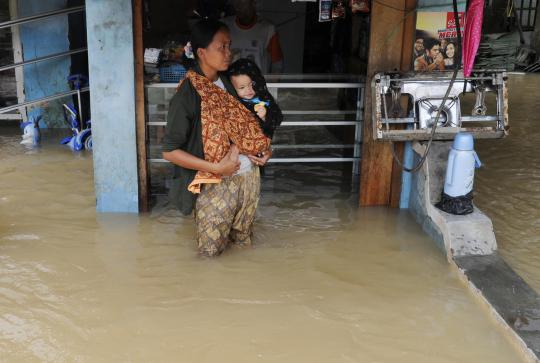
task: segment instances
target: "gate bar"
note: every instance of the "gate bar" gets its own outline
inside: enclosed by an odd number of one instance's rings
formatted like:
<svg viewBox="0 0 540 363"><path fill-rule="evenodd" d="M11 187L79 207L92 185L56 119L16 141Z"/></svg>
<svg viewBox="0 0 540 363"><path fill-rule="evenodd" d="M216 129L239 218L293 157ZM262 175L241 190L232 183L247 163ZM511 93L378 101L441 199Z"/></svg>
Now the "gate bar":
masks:
<svg viewBox="0 0 540 363"><path fill-rule="evenodd" d="M58 15L71 13L80 12L85 10L85 5L78 6L59 10L51 11L35 15L24 17L18 19L14 19L4 22L0 23L0 29L10 27L15 25L27 23Z"/></svg>
<svg viewBox="0 0 540 363"><path fill-rule="evenodd" d="M267 163L287 163L296 162L313 163L330 162L328 163L339 162L356 162L360 160L360 157L343 157L339 158L333 157L311 157L307 158L272 158L268 159ZM147 161L154 163L171 163L164 159L158 158L151 158Z"/></svg>
<svg viewBox="0 0 540 363"><path fill-rule="evenodd" d="M74 91L69 91L37 99L2 108L0 108L0 114L15 110L19 108L41 103L61 98L72 95L77 94L77 90L72 90ZM89 87L80 88L80 92L84 92L89 91Z"/></svg>
<svg viewBox="0 0 540 363"><path fill-rule="evenodd" d="M67 52L56 53L51 55L40 57L27 61L17 63L13 63L13 64L0 67L0 72L11 69L30 64L37 63L43 61L62 57L73 54L81 53L87 51L87 47L82 47L84 48L79 48L75 50L65 51Z"/></svg>
<svg viewBox="0 0 540 363"><path fill-rule="evenodd" d="M291 83L282 82L284 83L267 82L267 88L306 88L306 85L308 85L308 88L320 88L329 89L334 88L345 89L365 87L365 85L363 82L349 83L324 83L320 82L308 83L299 83L295 82Z"/></svg>

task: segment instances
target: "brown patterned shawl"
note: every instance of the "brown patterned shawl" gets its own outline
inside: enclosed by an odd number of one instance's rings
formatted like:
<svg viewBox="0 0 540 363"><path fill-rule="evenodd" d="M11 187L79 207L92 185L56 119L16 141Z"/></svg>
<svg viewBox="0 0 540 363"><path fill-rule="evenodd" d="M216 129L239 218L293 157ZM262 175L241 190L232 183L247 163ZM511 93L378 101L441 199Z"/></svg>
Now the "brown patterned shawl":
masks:
<svg viewBox="0 0 540 363"><path fill-rule="evenodd" d="M264 135L255 116L233 96L213 83L207 78L191 70L185 76L189 80L201 98L202 141L205 160L213 163L217 163L222 160L229 150L231 143L237 146L241 154L253 155L269 149L271 140ZM207 172L198 171L194 179L187 189L194 193L200 193L202 183L221 183L221 176Z"/></svg>

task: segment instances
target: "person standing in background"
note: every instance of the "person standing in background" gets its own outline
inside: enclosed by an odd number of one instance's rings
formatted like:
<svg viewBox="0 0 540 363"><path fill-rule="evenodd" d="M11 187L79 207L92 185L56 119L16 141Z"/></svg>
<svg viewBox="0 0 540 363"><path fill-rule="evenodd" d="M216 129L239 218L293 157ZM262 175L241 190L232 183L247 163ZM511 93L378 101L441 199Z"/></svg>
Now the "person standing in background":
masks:
<svg viewBox="0 0 540 363"><path fill-rule="evenodd" d="M232 43L231 49L233 62L241 58L246 58L251 60L257 64L264 74L269 73L281 73L283 70L283 56L279 40L278 35L273 24L266 20L259 18L256 13L255 0L233 0L232 4L236 14L235 16L226 17L222 21L229 26Z"/></svg>

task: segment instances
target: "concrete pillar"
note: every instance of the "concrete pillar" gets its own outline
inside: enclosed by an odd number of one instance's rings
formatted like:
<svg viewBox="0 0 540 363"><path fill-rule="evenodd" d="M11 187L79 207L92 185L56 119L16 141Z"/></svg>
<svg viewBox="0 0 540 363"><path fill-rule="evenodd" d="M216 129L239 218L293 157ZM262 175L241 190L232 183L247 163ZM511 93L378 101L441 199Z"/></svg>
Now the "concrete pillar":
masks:
<svg viewBox="0 0 540 363"><path fill-rule="evenodd" d="M92 124L94 169L94 179L98 212L138 212L138 193L135 108L134 57L132 20L132 0L86 0L86 11L89 66Z"/></svg>

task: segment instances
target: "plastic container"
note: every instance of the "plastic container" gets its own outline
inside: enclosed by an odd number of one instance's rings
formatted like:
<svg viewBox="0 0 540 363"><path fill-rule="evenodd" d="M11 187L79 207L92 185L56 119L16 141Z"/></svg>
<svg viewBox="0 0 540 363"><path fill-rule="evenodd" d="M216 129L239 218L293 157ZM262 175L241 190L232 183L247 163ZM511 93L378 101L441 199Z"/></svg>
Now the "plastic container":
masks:
<svg viewBox="0 0 540 363"><path fill-rule="evenodd" d="M159 68L160 80L164 83L177 83L185 77L187 70L182 65L178 64L172 64L164 66Z"/></svg>
<svg viewBox="0 0 540 363"><path fill-rule="evenodd" d="M444 188L444 193L451 197L457 197L464 196L471 192L473 187L475 168L481 167L481 163L474 149L474 145L473 136L469 133L460 132L456 134L452 147L449 154L445 181Z"/></svg>

